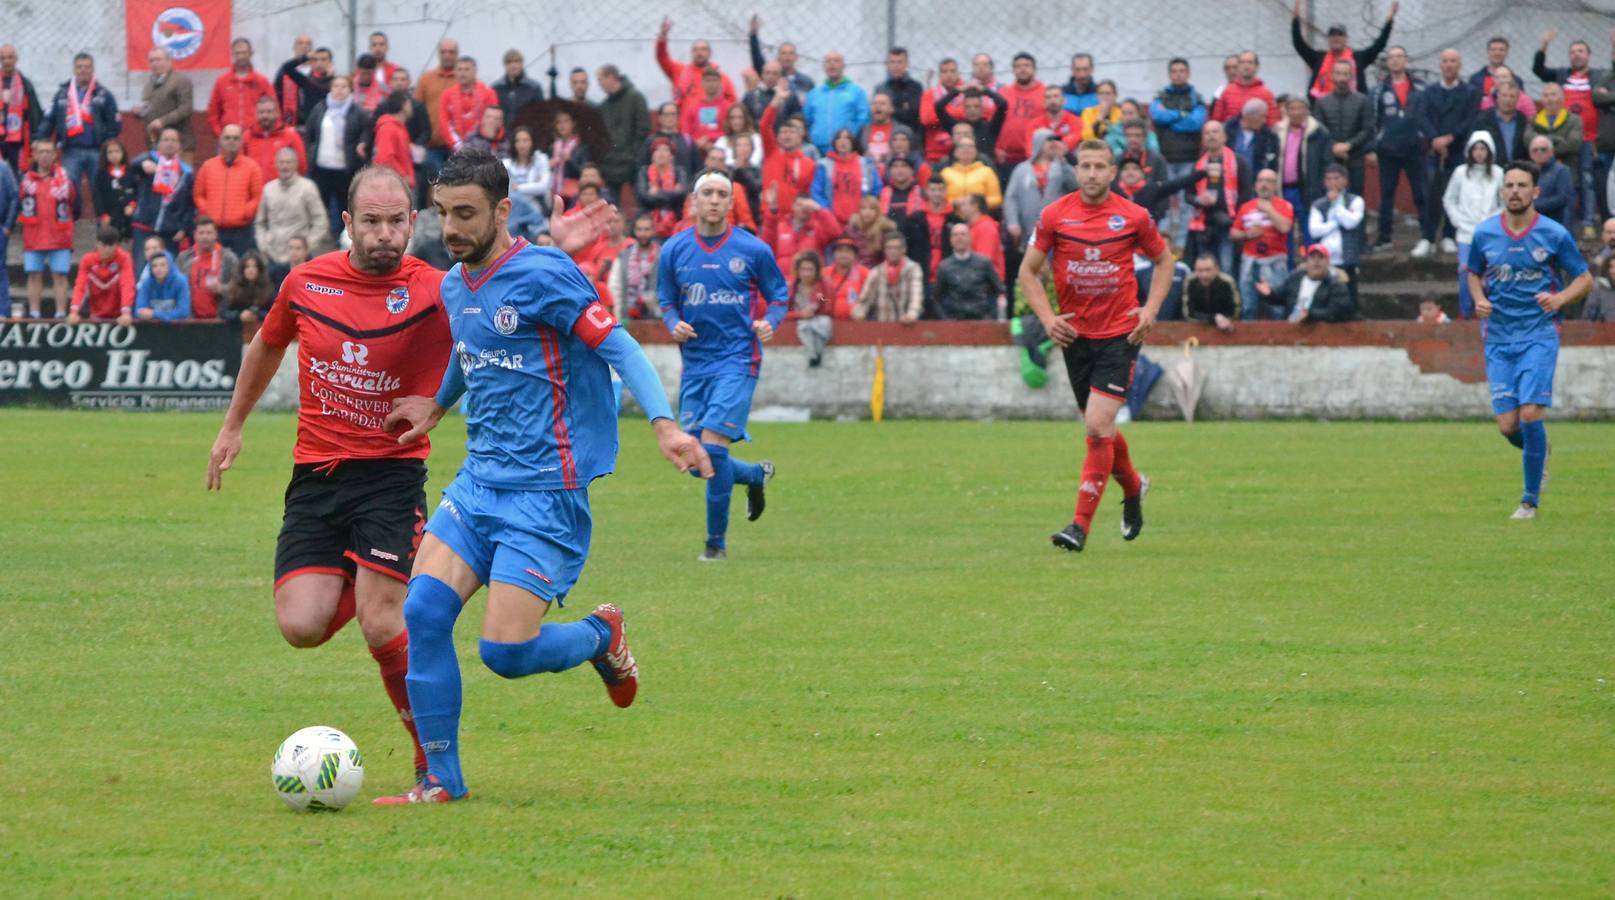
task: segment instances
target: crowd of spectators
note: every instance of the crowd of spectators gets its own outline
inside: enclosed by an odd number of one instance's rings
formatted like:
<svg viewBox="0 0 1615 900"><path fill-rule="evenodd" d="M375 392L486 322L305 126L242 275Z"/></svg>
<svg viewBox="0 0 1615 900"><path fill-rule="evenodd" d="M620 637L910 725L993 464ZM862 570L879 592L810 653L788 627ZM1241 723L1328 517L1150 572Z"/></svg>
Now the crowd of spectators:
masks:
<svg viewBox="0 0 1615 900"><path fill-rule="evenodd" d="M1173 277L1174 293L1162 313L1226 329L1241 319L1338 322L1357 317L1362 258L1391 251L1399 185L1406 181L1419 217L1412 257L1455 256L1462 317L1471 313L1462 261L1474 226L1500 209L1501 162L1528 158L1543 168L1538 211L1584 233L1609 215L1610 160L1615 156L1615 70L1595 69L1587 41L1571 41L1562 67L1548 65L1556 34L1544 35L1529 70L1542 83L1534 98L1510 63L1510 42L1494 37L1483 65L1467 74L1458 50L1441 51L1437 76L1421 81L1394 40L1396 3L1368 45L1353 49L1346 27L1333 25L1315 47L1296 3L1291 42L1311 74L1306 84L1266 85L1254 50L1228 56L1215 83L1173 58L1154 97L1125 97L1085 51L1072 54L1064 83L1040 81L1034 55L1017 52L1005 71L987 54L937 60L934 84L915 79L906 49L891 47L879 84L851 81L842 54L830 50L811 73L792 42L766 43L761 19L749 20L750 68L725 73L703 39L678 58L663 19L653 49L672 99L655 109L615 63L574 70L547 96L515 48L499 57L498 78L450 37L437 43L435 64L416 77L390 59L387 35L372 33L351 74L336 71L330 50L301 35L271 75L246 38L231 43L231 68L212 84L201 127L211 130L216 154L197 160L191 77L155 48L134 114L144 123L142 146L124 146L117 102L84 52L47 103L21 68L16 48L0 45L0 250L21 226L30 316L40 316L48 272L57 316L122 319L261 318L289 267L341 243L343 203L353 174L368 163L394 168L415 188L422 213L413 252L442 265L428 193L438 169L460 147L484 147L504 157L511 176L511 232L542 243L556 209L604 198L620 211L611 231L575 257L622 318L655 318L658 244L688 224L690 182L703 168L728 171L737 187L731 222L768 242L793 291L792 313L815 361L838 320L1005 319L1015 312L1014 278L1043 208L1077 187L1070 155L1081 140L1105 140L1116 155L1115 191L1148 209L1182 259L1169 274L1138 260L1141 298L1152 277ZM98 220L97 241L71 280L74 223L89 215ZM1364 188L1371 161L1378 177L1377 233L1371 242ZM1601 317L1609 304L1594 298L1586 314Z"/></svg>

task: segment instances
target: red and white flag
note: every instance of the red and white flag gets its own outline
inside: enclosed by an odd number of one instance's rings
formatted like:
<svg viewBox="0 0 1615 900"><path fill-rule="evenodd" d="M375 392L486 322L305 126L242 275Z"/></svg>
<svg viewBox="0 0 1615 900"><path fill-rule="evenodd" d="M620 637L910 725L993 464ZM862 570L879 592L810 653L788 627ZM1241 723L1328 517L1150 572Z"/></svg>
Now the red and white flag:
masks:
<svg viewBox="0 0 1615 900"><path fill-rule="evenodd" d="M152 48L161 47L168 50L176 69L230 69L230 51L232 12L231 0L126 0L126 26L127 68L132 71L149 70L147 56Z"/></svg>

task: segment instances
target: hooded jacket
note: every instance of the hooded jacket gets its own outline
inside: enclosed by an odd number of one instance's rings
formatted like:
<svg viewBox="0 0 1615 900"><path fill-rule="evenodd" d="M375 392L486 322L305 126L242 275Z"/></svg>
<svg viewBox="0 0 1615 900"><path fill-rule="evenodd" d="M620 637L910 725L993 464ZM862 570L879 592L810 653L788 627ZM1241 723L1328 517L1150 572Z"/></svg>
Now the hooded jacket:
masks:
<svg viewBox="0 0 1615 900"><path fill-rule="evenodd" d="M1018 225L1021 230L1022 240L1026 240L1035 229L1043 208L1068 193L1079 189L1074 169L1063 159L1056 159L1048 165L1044 184L1040 188L1034 166L1048 138L1048 132L1039 131L1033 138L1033 157L1016 165L1003 192L1003 219L1006 225Z"/></svg>
<svg viewBox="0 0 1615 900"><path fill-rule="evenodd" d="M1496 162L1496 148L1491 136L1486 131L1475 131L1465 144L1463 162L1452 174L1444 194L1443 203L1448 219L1456 230L1456 239L1459 244L1471 243L1474 230L1482 221L1503 211L1500 190L1502 184L1503 170ZM1469 162L1471 150L1478 144L1485 145L1490 152L1492 161L1483 168Z"/></svg>

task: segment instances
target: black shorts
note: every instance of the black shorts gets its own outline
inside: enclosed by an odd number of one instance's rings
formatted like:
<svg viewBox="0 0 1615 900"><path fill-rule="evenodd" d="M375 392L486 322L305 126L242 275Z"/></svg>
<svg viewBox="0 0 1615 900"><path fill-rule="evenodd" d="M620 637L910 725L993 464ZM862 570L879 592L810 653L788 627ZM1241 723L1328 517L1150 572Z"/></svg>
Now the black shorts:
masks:
<svg viewBox="0 0 1615 900"><path fill-rule="evenodd" d="M1140 346L1129 341L1127 334L1103 339L1078 338L1062 350L1072 388L1080 409L1085 410L1090 390L1106 395L1125 402L1133 377Z"/></svg>
<svg viewBox="0 0 1615 900"><path fill-rule="evenodd" d="M420 459L380 459L376 460L345 460L322 464L297 464L285 494L285 511L275 555L275 587L297 575L313 573L333 574L352 579L359 565L407 582L424 527L426 464Z"/></svg>

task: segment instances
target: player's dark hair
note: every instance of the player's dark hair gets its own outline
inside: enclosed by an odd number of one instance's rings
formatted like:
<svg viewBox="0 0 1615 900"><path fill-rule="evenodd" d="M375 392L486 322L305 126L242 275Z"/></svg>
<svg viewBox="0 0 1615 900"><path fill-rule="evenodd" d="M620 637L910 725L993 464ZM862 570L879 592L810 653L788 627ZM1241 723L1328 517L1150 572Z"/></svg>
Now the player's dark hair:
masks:
<svg viewBox="0 0 1615 900"><path fill-rule="evenodd" d="M1091 64L1093 63L1093 58L1091 54L1086 52L1077 52L1072 56L1070 61L1074 63L1079 60L1084 60Z"/></svg>
<svg viewBox="0 0 1615 900"><path fill-rule="evenodd" d="M116 227L104 224L99 227L96 234L96 242L101 245L108 246L116 245L120 243L121 237Z"/></svg>
<svg viewBox="0 0 1615 900"><path fill-rule="evenodd" d="M1323 175L1327 176L1331 174L1337 174L1344 178L1349 178L1349 173L1346 167L1338 163L1330 163L1324 169Z"/></svg>
<svg viewBox="0 0 1615 900"><path fill-rule="evenodd" d="M909 54L907 49L902 46L893 46L888 51L888 55L896 56L900 56L906 59Z"/></svg>
<svg viewBox="0 0 1615 900"><path fill-rule="evenodd" d="M1032 63L1033 67L1036 68L1036 61L1034 56L1028 52L1022 51L1015 54L1012 58L1012 64L1021 60L1024 59Z"/></svg>
<svg viewBox="0 0 1615 900"><path fill-rule="evenodd" d="M938 65L939 70L944 65L952 64L957 67L958 63L954 57L946 56L939 60Z"/></svg>
<svg viewBox="0 0 1615 900"><path fill-rule="evenodd" d="M1501 44L1506 48L1511 46L1509 39L1500 35L1495 35L1488 40L1487 45L1489 47L1494 44Z"/></svg>
<svg viewBox="0 0 1615 900"><path fill-rule="evenodd" d="M435 185L447 187L473 185L480 186L492 206L509 196L509 173L501 160L488 150L472 147L455 152L447 161L441 169Z"/></svg>
<svg viewBox="0 0 1615 900"><path fill-rule="evenodd" d="M927 184L934 184L947 185L946 179L945 179L938 170L932 172Z"/></svg>
<svg viewBox="0 0 1615 900"><path fill-rule="evenodd" d="M1174 66L1181 64L1187 68L1191 67L1187 59L1182 57L1174 57L1168 61L1168 66L1169 70Z"/></svg>
<svg viewBox="0 0 1615 900"><path fill-rule="evenodd" d="M477 62L475 58L469 55L461 55L457 57L456 65L462 62L469 63L473 68L477 68Z"/></svg>
<svg viewBox="0 0 1615 900"><path fill-rule="evenodd" d="M883 240L883 245L895 240L901 245L906 253L907 247L907 241L903 234L897 231L893 231L887 233Z"/></svg>
<svg viewBox="0 0 1615 900"><path fill-rule="evenodd" d="M90 61L93 65L94 61L94 57L90 53L81 51L73 56L73 62L75 63L81 60Z"/></svg>
<svg viewBox="0 0 1615 900"><path fill-rule="evenodd" d="M406 197L413 198L413 191L402 175L395 170L383 165L371 164L363 167L355 174L350 182L346 200L346 208L351 214L354 208L357 194L365 182L378 178L390 178L402 188ZM409 204L413 207L412 199Z"/></svg>
<svg viewBox="0 0 1615 900"><path fill-rule="evenodd" d="M1530 176L1533 187L1538 184L1540 179L1541 169L1535 164L1529 161L1521 160L1515 160L1509 162L1504 168L1504 174L1513 171L1521 171L1525 172Z"/></svg>
<svg viewBox="0 0 1615 900"><path fill-rule="evenodd" d="M212 227L217 229L217 222L211 217L204 215L195 218L193 225L193 230L203 227Z"/></svg>
<svg viewBox="0 0 1615 900"><path fill-rule="evenodd" d="M238 45L244 45L251 51L253 48L252 42L248 39L244 37L237 37L231 41L230 45L231 49Z"/></svg>
<svg viewBox="0 0 1615 900"><path fill-rule="evenodd" d="M377 68L377 60L372 54L364 53L359 55L355 63L356 69L373 69Z"/></svg>

